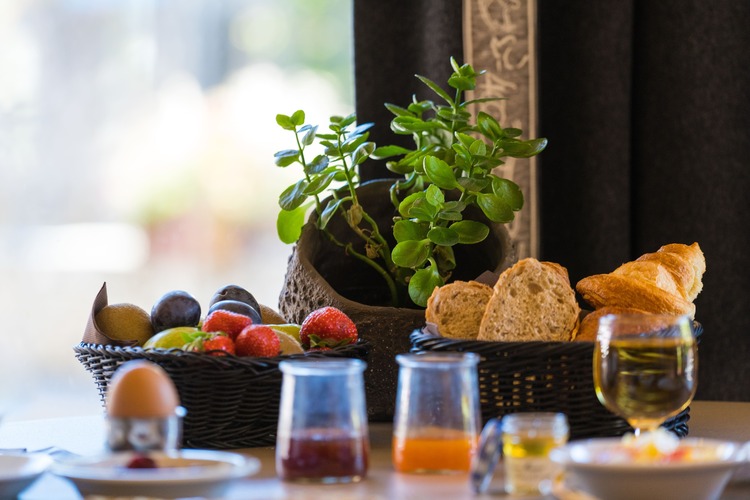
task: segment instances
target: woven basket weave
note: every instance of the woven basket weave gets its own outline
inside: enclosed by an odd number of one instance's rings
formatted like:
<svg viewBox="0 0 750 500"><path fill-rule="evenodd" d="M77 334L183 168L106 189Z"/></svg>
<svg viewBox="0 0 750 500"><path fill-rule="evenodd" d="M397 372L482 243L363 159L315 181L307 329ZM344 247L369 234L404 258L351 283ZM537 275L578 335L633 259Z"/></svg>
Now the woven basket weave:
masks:
<svg viewBox="0 0 750 500"><path fill-rule="evenodd" d="M453 340L418 330L411 333L412 352L435 351L473 352L480 356L478 371L482 417L484 424L490 419L517 412L561 412L566 414L569 422L571 439L618 436L633 431L626 421L607 410L597 399L593 384L592 362L594 342L500 342ZM667 421L664 426L682 438L688 434L689 407L681 413ZM699 340L702 328L695 322L695 333Z"/></svg>
<svg viewBox="0 0 750 500"><path fill-rule="evenodd" d="M73 347L77 358L94 377L103 405L111 376L120 365L128 360L145 359L160 365L171 377L178 391L182 405L187 411L183 424L183 446L190 448L209 448L222 449L274 445L276 437L282 375L278 367L282 360L301 358L323 358L342 357L366 359L370 348L367 342L361 340L356 344L325 351L315 351L304 354L263 358L228 356L221 357L173 349L145 350L139 347L117 347L83 342Z"/></svg>

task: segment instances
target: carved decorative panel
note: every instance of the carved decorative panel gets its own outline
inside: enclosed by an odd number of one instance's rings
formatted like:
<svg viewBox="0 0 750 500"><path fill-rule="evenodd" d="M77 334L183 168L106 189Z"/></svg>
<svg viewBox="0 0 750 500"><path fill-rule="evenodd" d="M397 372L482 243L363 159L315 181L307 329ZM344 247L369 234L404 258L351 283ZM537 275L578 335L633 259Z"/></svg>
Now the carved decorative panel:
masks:
<svg viewBox="0 0 750 500"><path fill-rule="evenodd" d="M478 104L480 109L496 117L503 127L515 127L524 130L524 138L537 137L537 95L535 38L536 34L536 0L464 0L464 59L477 70L485 70L486 74L478 79L478 87L469 98L502 97L507 100ZM524 207L509 226L511 236L516 246L519 258L538 255L539 245L537 186L537 158L525 159L509 158L506 163L498 168L498 174L510 179L519 185L523 191L525 200Z"/></svg>

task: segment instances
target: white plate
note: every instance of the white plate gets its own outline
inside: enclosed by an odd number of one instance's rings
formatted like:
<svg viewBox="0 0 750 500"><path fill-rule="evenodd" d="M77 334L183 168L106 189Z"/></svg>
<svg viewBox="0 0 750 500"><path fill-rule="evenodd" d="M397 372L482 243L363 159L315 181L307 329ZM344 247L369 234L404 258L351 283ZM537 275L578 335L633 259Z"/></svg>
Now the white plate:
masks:
<svg viewBox="0 0 750 500"><path fill-rule="evenodd" d="M14 498L38 478L52 464L52 460L49 456L40 454L21 454L12 453L8 454L0 454L0 498Z"/></svg>
<svg viewBox="0 0 750 500"><path fill-rule="evenodd" d="M701 460L656 464L601 460L615 455L622 442L618 437L573 442L552 451L549 458L565 467L564 478L566 488L589 494L596 498L612 500L637 498L641 500L670 498L691 499L709 499L718 498L735 469L746 463L746 453L739 444L726 441L687 438L682 440L680 446L689 446L702 456Z"/></svg>
<svg viewBox="0 0 750 500"><path fill-rule="evenodd" d="M220 497L233 480L257 473L260 468L260 461L256 458L234 453L206 450L181 450L174 452L153 452L148 454L159 466L154 469L128 469L126 466L133 456L133 452L123 452L91 457L78 457L59 460L52 465L51 472L72 481L82 495L143 496L153 496L165 498L206 496L204 497Z"/></svg>

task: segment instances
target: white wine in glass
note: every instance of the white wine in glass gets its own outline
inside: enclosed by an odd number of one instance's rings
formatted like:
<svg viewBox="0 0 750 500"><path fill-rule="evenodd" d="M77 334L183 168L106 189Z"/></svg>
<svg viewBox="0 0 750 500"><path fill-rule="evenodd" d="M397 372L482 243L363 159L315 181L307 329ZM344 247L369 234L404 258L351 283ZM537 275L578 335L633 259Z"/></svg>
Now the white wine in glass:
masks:
<svg viewBox="0 0 750 500"><path fill-rule="evenodd" d="M645 314L611 314L600 318L594 352L593 369L595 390L599 401L609 410L625 419L634 430L637 437L642 431L654 431L669 418L678 414L690 404L695 393L697 382L697 347L691 319L687 316L676 316Z"/></svg>

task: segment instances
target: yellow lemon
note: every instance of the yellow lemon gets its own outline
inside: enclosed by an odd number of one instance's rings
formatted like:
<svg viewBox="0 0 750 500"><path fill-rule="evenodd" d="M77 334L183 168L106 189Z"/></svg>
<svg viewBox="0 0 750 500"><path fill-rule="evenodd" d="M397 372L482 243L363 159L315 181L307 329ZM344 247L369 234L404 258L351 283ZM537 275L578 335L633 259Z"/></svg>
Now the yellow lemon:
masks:
<svg viewBox="0 0 750 500"><path fill-rule="evenodd" d="M268 324L273 330L284 333L294 338L298 343L300 340L300 333L301 325L297 324L289 323L282 324Z"/></svg>
<svg viewBox="0 0 750 500"><path fill-rule="evenodd" d="M194 340L198 335L202 334L201 329L194 327L174 327L158 333L150 338L143 346L145 348L162 348L166 349L173 348L182 348L187 344Z"/></svg>
<svg viewBox="0 0 750 500"><path fill-rule="evenodd" d="M290 335L281 331L276 330L274 325L269 325L279 339L280 343L280 352L282 355L286 355L303 353L304 351L299 341Z"/></svg>

